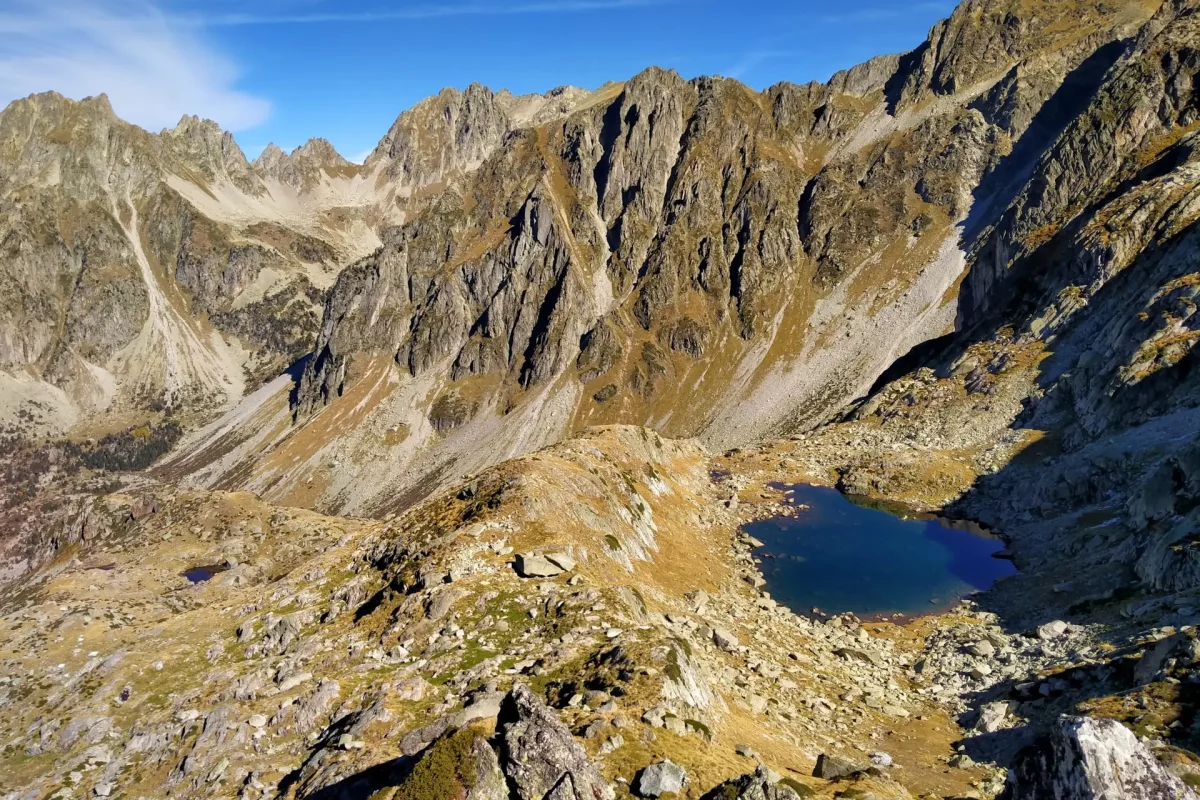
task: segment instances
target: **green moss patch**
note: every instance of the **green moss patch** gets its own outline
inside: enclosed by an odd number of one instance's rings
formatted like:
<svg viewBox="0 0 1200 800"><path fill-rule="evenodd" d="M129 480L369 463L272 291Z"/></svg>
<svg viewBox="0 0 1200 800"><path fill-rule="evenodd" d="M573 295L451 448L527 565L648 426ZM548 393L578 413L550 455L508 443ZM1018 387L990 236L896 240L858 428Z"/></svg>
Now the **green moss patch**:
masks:
<svg viewBox="0 0 1200 800"><path fill-rule="evenodd" d="M460 730L438 741L400 784L393 796L394 800L455 800L462 797L476 785L477 776L471 763L471 750L474 744L486 736L478 729L470 727Z"/></svg>

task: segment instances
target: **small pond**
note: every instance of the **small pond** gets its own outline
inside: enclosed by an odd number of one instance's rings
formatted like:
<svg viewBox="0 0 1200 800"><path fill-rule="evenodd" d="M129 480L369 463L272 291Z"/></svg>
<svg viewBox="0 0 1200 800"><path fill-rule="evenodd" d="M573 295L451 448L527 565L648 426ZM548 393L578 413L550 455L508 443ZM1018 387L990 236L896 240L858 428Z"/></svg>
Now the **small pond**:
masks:
<svg viewBox="0 0 1200 800"><path fill-rule="evenodd" d="M203 582L209 580L217 574L227 570L228 566L221 564L211 564L213 565L198 566L192 567L183 571L182 575L194 584Z"/></svg>
<svg viewBox="0 0 1200 800"><path fill-rule="evenodd" d="M835 489L802 484L774 486L789 492L789 503L798 508L796 515L774 518L748 524L742 529L765 545L754 552L762 560L761 569L772 597L797 613L810 614L815 607L825 614L851 612L865 619L896 614L915 616L945 609L972 592L989 588L995 581L1016 571L1012 562L994 556L1004 551L1004 542L978 526L892 508L871 507L847 498Z"/></svg>

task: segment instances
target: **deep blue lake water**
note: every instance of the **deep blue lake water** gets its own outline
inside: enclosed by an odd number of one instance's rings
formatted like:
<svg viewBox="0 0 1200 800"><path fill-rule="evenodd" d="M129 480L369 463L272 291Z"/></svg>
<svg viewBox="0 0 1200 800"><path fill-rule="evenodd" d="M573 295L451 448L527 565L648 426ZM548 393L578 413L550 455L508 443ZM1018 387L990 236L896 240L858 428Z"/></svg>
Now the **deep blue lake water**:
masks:
<svg viewBox="0 0 1200 800"><path fill-rule="evenodd" d="M194 584L206 581L210 579L220 572L226 571L228 567L222 564L212 564L214 565L197 566L189 568L183 571L182 575Z"/></svg>
<svg viewBox="0 0 1200 800"><path fill-rule="evenodd" d="M999 578L1016 573L1013 563L992 556L1004 547L1004 542L973 525L930 517L918 518L909 511L909 518L852 502L835 489L801 484L776 486L791 491L791 506L809 506L794 517L780 517L748 524L742 529L766 545L755 552L772 597L797 613L810 614L814 607L828 614L851 612L864 618L895 614L920 615L947 608L972 591L987 589Z"/></svg>

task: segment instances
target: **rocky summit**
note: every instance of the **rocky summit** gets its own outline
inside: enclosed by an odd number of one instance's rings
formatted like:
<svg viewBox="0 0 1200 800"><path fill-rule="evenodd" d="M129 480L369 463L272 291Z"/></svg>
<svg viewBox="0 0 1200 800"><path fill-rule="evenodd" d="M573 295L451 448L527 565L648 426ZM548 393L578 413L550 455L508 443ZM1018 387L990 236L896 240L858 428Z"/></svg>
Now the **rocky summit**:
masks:
<svg viewBox="0 0 1200 800"><path fill-rule="evenodd" d="M230 133L194 116L155 134L120 120L106 98L34 94L0 111L0 705L0 799L180 797L522 800L893 798L1185 800L1200 788L1200 375L1200 5L1191 0L966 0L912 52L877 57L822 84L777 84L760 93L734 80L650 69L620 82L520 96L479 86L445 90L402 113L361 165L320 139L248 160ZM786 491L797 482L826 486L900 515L931 514L998 537L1018 572L967 598L932 598L928 614L858 617L841 609L784 607L765 590L766 547L742 530L747 523L817 513Z"/></svg>

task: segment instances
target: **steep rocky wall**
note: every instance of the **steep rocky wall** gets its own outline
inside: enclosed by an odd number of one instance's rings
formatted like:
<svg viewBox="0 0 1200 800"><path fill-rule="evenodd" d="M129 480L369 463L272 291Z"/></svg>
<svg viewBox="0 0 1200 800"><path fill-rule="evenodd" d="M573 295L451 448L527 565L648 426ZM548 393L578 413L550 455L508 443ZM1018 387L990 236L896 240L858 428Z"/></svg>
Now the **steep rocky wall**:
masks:
<svg viewBox="0 0 1200 800"><path fill-rule="evenodd" d="M1146 168L1156 162L1165 167L1159 156L1196 122L1197 102L1192 79L1200 67L1195 48L1197 10L1188 3L1169 2L1143 27L1103 81L1087 108L1072 121L1044 154L1023 187L975 248L974 266L963 288L962 325L970 325L992 308L1003 307L1023 278L1050 283L1061 280L1049 257L1062 251L1061 240L1073 237L1084 220L1092 217L1096 207L1133 182L1144 180ZM1125 228L1136 236L1138 227Z"/></svg>
<svg viewBox="0 0 1200 800"><path fill-rule="evenodd" d="M1194 81L1200 19L1191 4L1169 3L1122 47L1077 115L1052 139L991 226L984 226L959 309L960 332L930 349L846 415L846 424L821 432L821 441L838 438L842 451L820 456L848 490L884 495L925 491L960 516L976 519L1007 535L1023 577L996 599L1017 622L1056 612L1077 619L1173 619L1171 609L1186 611L1200 580L1200 531L1195 452L1200 433L1200 386L1195 355L1200 206L1200 149ZM916 460L899 455L915 444ZM1088 587L1081 598L1069 586Z"/></svg>

